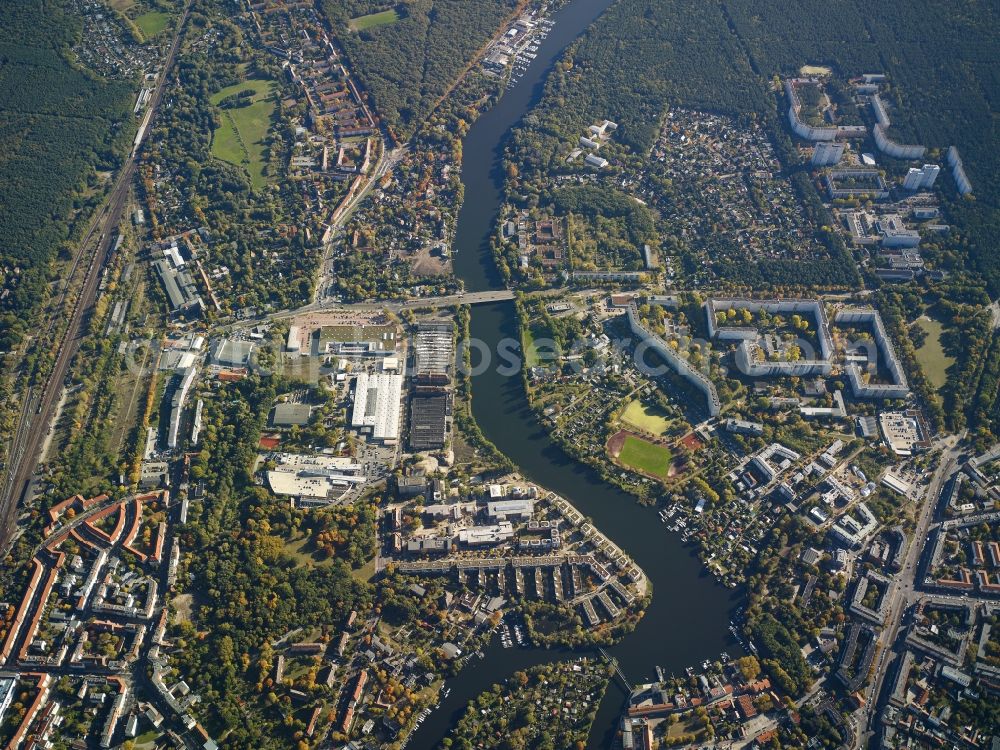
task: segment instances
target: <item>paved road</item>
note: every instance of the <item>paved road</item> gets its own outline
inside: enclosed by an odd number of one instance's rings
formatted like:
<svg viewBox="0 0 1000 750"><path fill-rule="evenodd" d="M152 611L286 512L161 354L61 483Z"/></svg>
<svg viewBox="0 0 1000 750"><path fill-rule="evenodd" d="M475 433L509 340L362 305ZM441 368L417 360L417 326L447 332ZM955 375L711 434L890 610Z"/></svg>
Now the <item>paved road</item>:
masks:
<svg viewBox="0 0 1000 750"><path fill-rule="evenodd" d="M86 268L79 299L72 310L48 380L40 392L30 394L32 408L25 409L13 439L13 449L5 483L0 491L0 551L6 550L13 534L15 514L21 499L26 493L39 461L42 446L71 361L85 332L86 318L95 301L102 268L108 257L114 230L120 220L136 168L135 156L141 140L125 160L105 204L105 208L96 215L80 247L85 248L100 231L99 237L89 257L82 249L78 265ZM152 121L159 104L180 43L181 32L189 16L190 4L189 0L185 6L163 66L161 74L150 100L148 122Z"/></svg>
<svg viewBox="0 0 1000 750"><path fill-rule="evenodd" d="M898 575L887 619L880 639L883 646L871 684L865 694L864 724L865 729L856 733L855 749L866 745L875 731L878 714L877 703L887 677L897 656L895 648L901 632L903 615L912 603L922 595L915 589L920 557L923 550L928 529L933 519L944 484L952 474L962 451L958 444L963 436L948 436L937 444L943 449L937 468L924 494L915 529Z"/></svg>
<svg viewBox="0 0 1000 750"><path fill-rule="evenodd" d="M342 309L357 310L379 310L386 309L394 311L405 309L432 308L448 307L460 304L483 304L514 299L514 292L509 290L462 293L432 297L421 297L404 300L394 300L351 303L342 303L326 300L312 303L286 313L282 317L317 311Z"/></svg>
<svg viewBox="0 0 1000 750"><path fill-rule="evenodd" d="M385 175L390 173L402 159L408 150L408 146L404 145L388 152L383 152L370 172L361 188L336 210L336 216L329 230L328 238L325 244L323 261L320 265L319 273L314 293L314 303L326 297L335 279L332 272L332 249L335 247L344 225L372 189ZM383 138L382 143L383 149L386 143Z"/></svg>
<svg viewBox="0 0 1000 750"><path fill-rule="evenodd" d="M421 297L402 300L375 300L352 303L345 303L329 301L314 302L295 309L278 311L255 318L245 319L221 324L212 329L213 334L223 334L228 331L245 328L272 320L288 319L299 315L324 311L382 311L399 312L404 309L416 310L421 309L437 309L463 304L472 305L514 300L516 293L511 290L462 293L432 297ZM530 297L551 297L573 291L565 288L556 288L526 293ZM605 293L601 290L584 290L574 293L586 296Z"/></svg>

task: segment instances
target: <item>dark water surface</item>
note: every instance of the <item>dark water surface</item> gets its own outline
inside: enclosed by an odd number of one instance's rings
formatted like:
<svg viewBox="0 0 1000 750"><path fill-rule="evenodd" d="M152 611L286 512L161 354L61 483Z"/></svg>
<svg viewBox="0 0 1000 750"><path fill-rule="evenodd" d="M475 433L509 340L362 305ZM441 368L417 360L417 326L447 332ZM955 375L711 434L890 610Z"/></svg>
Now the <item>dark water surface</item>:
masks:
<svg viewBox="0 0 1000 750"><path fill-rule="evenodd" d="M526 477L567 498L640 565L652 583L654 599L635 631L609 650L631 683L654 679L656 665L676 674L726 650L734 656L741 651L728 631L729 620L743 597L717 585L675 535L668 534L654 509L638 505L634 498L601 480L597 473L573 460L551 441L531 411L519 376L501 376L493 366L473 378L473 413L485 435L506 454ZM455 270L468 291L498 289L503 285L488 246L500 208L502 180L500 158L512 127L538 102L547 74L564 49L608 7L613 0L573 0L554 16L555 25L521 80L472 126L463 142L462 178L466 198L459 214L455 244ZM408 747L417 750L433 750L454 726L469 700L519 669L567 657L571 652L540 649L502 649L495 643L481 660L474 659L448 686L453 691L414 734ZM519 339L513 302L472 306L471 334L496 352L496 346L503 338ZM591 750L610 747L627 691L615 680L601 703L588 746ZM591 123L580 122L580 133Z"/></svg>

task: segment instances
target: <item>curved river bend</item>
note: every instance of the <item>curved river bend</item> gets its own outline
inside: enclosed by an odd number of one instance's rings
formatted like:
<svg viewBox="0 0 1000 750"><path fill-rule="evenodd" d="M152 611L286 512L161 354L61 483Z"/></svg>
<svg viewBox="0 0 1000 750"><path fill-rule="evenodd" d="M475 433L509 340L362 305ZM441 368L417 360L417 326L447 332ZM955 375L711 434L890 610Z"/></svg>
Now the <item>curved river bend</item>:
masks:
<svg viewBox="0 0 1000 750"><path fill-rule="evenodd" d="M640 506L633 497L602 481L595 471L576 462L552 443L528 406L521 377L500 375L492 367L473 378L473 413L484 434L516 464L523 475L568 499L638 563L653 584L653 601L635 631L609 650L629 680L637 683L654 678L655 665L676 674L726 650L735 655L740 650L728 630L728 622L743 596L718 586L676 536L669 536L653 508ZM455 271L470 292L503 287L488 244L502 203L501 156L511 130L540 99L546 76L565 50L614 0L572 0L552 17L555 24L519 82L473 124L463 142L462 177L465 199L459 214L455 243ZM567 657L567 652L539 649L503 649L493 645L481 661L475 660L447 684L453 691L412 736L408 749L434 750L457 721L469 700L518 669ZM494 352L502 338L520 340L513 302L471 307L471 336L484 342ZM626 690L613 680L598 711L588 745L591 750L611 747ZM580 123L581 132L590 123Z"/></svg>

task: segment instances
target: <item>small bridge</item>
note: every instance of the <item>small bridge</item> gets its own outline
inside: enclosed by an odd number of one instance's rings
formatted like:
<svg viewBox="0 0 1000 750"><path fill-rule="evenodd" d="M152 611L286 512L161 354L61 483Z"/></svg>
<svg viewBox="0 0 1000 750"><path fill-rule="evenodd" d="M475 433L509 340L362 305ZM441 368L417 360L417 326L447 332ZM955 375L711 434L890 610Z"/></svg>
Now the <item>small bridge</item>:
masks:
<svg viewBox="0 0 1000 750"><path fill-rule="evenodd" d="M629 681L620 666L617 659L611 656L607 652L603 647L598 647L598 651L613 667L616 675L621 681L626 690L631 691L635 687L633 683Z"/></svg>

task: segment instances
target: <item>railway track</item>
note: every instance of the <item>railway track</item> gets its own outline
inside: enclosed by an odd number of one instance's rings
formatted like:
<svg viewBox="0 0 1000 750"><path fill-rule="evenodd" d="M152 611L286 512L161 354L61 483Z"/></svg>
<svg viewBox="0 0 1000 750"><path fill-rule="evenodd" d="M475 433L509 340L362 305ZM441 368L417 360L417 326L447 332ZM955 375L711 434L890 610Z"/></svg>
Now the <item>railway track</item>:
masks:
<svg viewBox="0 0 1000 750"><path fill-rule="evenodd" d="M57 344L53 365L43 386L31 389L26 397L14 439L0 498L0 553L6 554L14 533L17 509L27 493L41 457L40 452L71 361L86 331L87 314L93 306L96 299L102 269L107 261L115 229L119 223L136 170L136 159L143 139L154 119L179 48L182 31L188 19L190 0L185 5L163 65L163 70L149 103L149 110L141 136L125 160L102 210L96 216L80 244L81 249L70 271L59 305L65 307L75 279L86 265L79 293L67 314L68 322ZM54 320L50 320L49 332L57 328ZM39 339L39 345L44 345L45 336ZM92 244L93 249L88 255L87 250Z"/></svg>

